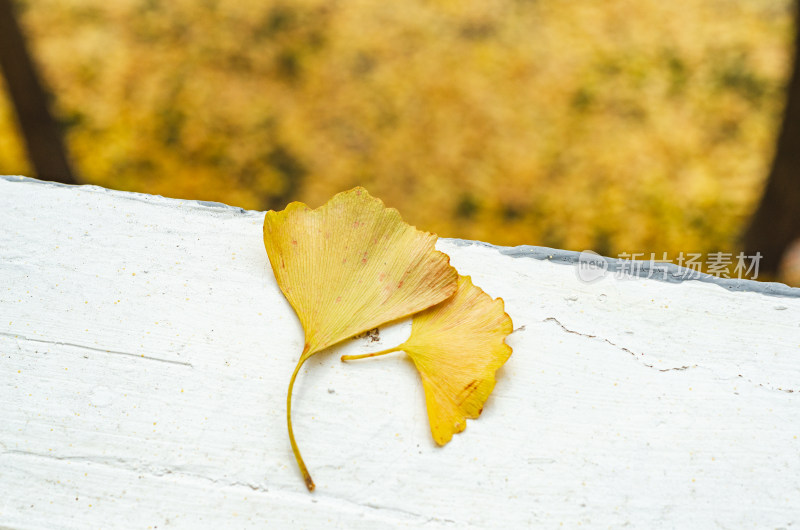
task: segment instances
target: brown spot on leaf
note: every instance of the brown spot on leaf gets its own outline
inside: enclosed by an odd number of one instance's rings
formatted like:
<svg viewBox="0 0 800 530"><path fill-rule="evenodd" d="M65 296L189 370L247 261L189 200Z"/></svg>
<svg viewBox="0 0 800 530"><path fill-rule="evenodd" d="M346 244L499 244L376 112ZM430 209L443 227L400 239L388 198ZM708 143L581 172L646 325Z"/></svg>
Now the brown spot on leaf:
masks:
<svg viewBox="0 0 800 530"><path fill-rule="evenodd" d="M474 380L467 385L466 385L460 394L460 399L459 404L465 402L477 389L479 385L479 380Z"/></svg>

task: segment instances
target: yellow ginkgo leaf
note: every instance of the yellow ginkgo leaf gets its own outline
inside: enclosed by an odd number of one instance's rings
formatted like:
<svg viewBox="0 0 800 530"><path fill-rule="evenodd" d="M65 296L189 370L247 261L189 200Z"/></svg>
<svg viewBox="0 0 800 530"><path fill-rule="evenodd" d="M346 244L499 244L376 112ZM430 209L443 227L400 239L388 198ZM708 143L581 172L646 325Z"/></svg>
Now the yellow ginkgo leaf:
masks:
<svg viewBox="0 0 800 530"><path fill-rule="evenodd" d="M466 426L466 418L477 419L495 385L495 373L511 355L512 349L503 341L513 330L511 318L505 313L503 299L494 299L471 282L470 277L459 276L457 292L453 297L414 316L410 338L399 346L375 353L342 357L343 361L372 357L398 351L405 351L414 363L422 378L431 431L434 439L440 446L452 440L453 434L463 431Z"/></svg>
<svg viewBox="0 0 800 530"><path fill-rule="evenodd" d="M451 296L456 291L457 273L449 264L449 256L434 249L437 236L418 230L403 222L397 210L388 208L361 187L338 194L322 207L314 210L299 202L290 203L284 211L267 211L264 223L264 243L277 283L297 314L305 332L305 346L290 381L287 399L287 421L292 448L309 489L313 491L314 485L297 448L291 425L291 398L294 381L303 363L313 354L341 341L390 321L421 311Z"/></svg>

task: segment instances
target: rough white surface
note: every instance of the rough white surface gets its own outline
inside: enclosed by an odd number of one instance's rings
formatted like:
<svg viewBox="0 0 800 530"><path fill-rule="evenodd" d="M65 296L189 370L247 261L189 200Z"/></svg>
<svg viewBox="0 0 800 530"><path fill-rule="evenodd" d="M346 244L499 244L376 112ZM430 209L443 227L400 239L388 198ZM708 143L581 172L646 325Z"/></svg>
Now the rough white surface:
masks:
<svg viewBox="0 0 800 530"><path fill-rule="evenodd" d="M800 523L800 299L731 292L711 283L605 279L591 284L579 282L573 266L503 255L496 249L444 240L438 244L459 270L492 295L503 297L517 330L507 340L514 350L482 415L442 449L430 437L419 376L402 354L349 364L339 363L341 349L365 353L401 343L407 324L310 359L295 390L295 432L318 489L308 494L292 457L285 426L285 390L303 342L302 331L274 281L262 243L262 213L99 189L0 180L0 528L373 528L386 526L440 528L602 527L675 528L789 528Z"/></svg>

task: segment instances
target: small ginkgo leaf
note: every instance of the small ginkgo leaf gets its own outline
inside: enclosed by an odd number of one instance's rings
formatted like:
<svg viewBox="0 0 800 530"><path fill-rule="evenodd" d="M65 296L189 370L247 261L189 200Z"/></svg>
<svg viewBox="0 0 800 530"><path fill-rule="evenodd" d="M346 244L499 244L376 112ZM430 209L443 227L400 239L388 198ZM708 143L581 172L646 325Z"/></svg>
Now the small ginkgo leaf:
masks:
<svg viewBox="0 0 800 530"><path fill-rule="evenodd" d="M452 440L453 434L463 431L466 426L466 418L477 419L495 385L495 373L511 355L512 349L503 341L513 330L512 320L505 312L503 299L494 299L473 284L470 277L459 276L457 292L453 297L414 316L410 338L397 347L370 354L342 357L343 361L372 357L398 351L406 351L421 375L431 430L434 440L441 446Z"/></svg>
<svg viewBox="0 0 800 530"><path fill-rule="evenodd" d="M385 323L419 312L451 296L456 291L457 273L449 264L449 256L434 249L437 236L418 230L403 222L397 210L388 208L379 200L372 197L361 187L337 195L320 208L313 210L300 202L292 202L281 212L267 211L264 223L264 243L277 283L297 314L305 333L305 346L290 381L287 399L287 421L292 448L310 491L315 487L297 448L291 425L291 400L294 381L303 363L312 355L334 344Z"/></svg>

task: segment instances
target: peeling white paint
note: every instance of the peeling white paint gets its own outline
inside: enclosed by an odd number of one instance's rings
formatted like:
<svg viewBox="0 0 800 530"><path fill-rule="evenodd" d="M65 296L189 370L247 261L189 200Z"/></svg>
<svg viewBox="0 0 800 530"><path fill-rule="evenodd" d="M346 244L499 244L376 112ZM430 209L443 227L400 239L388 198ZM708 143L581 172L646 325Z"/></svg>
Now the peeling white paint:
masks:
<svg viewBox="0 0 800 530"><path fill-rule="evenodd" d="M295 433L318 489L309 495L293 460L285 427L285 391L303 341L300 326L273 280L261 239L262 213L92 188L0 181L0 528L153 528L336 527L517 528L527 526L678 528L791 527L800 521L800 298L731 291L708 282L668 283L644 279L620 280L611 275L591 284L578 281L574 266L506 255L499 249L443 239L439 245L459 271L494 296L502 296L517 330L508 340L514 350L481 417L444 448L436 448L429 433L421 386L412 365L401 355L343 365L338 355L378 350L400 343L408 333L408 322L311 358L295 388Z"/></svg>

